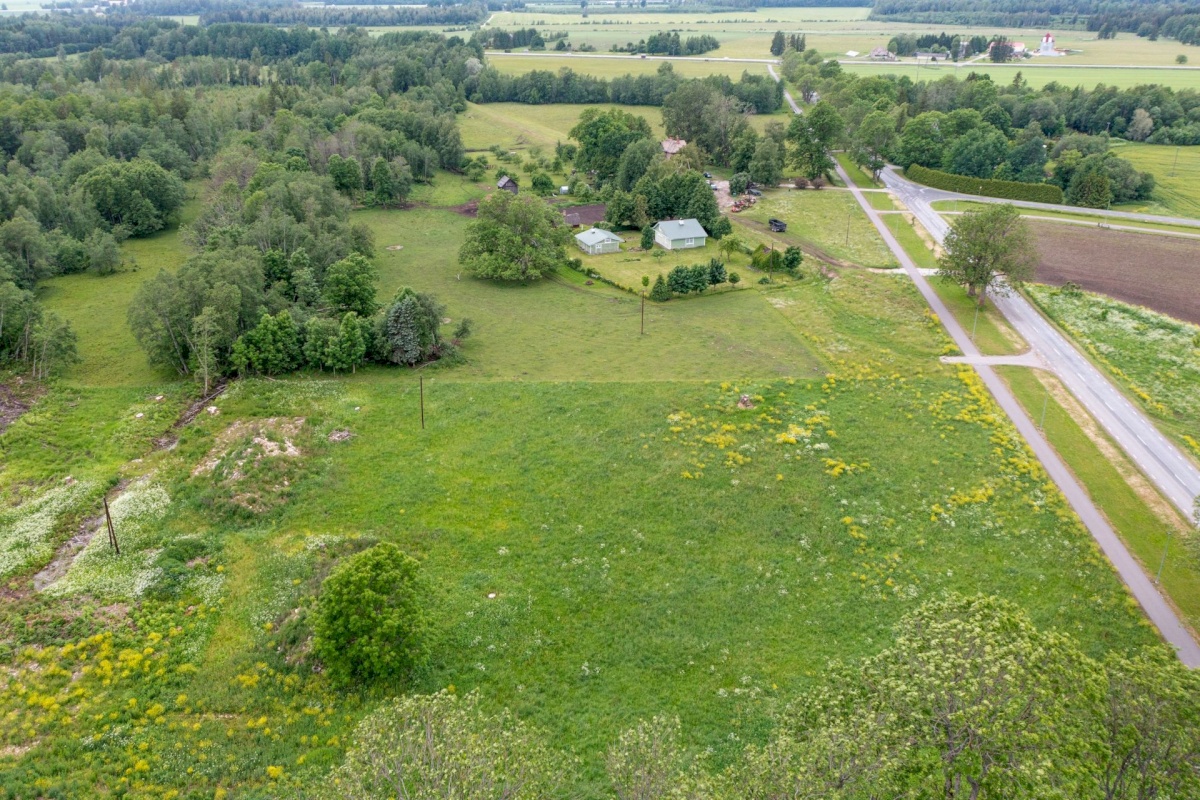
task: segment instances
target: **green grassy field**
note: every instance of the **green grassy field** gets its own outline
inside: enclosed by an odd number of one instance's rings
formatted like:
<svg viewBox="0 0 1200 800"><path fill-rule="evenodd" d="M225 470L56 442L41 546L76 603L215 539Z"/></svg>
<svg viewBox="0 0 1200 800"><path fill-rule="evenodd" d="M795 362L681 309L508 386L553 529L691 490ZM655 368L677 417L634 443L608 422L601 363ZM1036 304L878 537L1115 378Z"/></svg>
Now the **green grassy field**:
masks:
<svg viewBox="0 0 1200 800"><path fill-rule="evenodd" d="M886 46L890 38L900 32L929 33L929 25L866 20L868 8L767 8L716 14L668 14L608 9L590 9L587 19L576 12L533 8L520 12L503 12L493 15L489 25L501 28L536 27L545 33L566 32L574 45L590 44L602 52L663 30L677 30L682 35L714 35L721 43L721 48L709 55L738 58L767 58L772 34L777 30L805 34L808 46L835 57L851 51L866 53L875 47ZM1055 31L1057 46L1074 51L1061 64L1100 65L1175 66L1175 56L1187 50L1177 42L1166 40L1153 41L1124 33L1113 39L1099 40L1093 31ZM1004 29L999 27L938 25L937 29L951 34L992 36L1001 34L1035 48L1041 34L1025 29ZM1041 69L1033 59L1031 71ZM1088 71L1083 80L1093 82Z"/></svg>
<svg viewBox="0 0 1200 800"><path fill-rule="evenodd" d="M471 103L464 114L458 118L464 143L468 150L484 150L496 143L511 150L535 145L552 155L555 143L569 141L569 131L575 126L582 111L593 106L564 104L533 106L515 103L475 104ZM656 137L665 137L660 109L653 107L604 104L593 107L604 109L617 108L644 118L650 125Z"/></svg>
<svg viewBox="0 0 1200 800"><path fill-rule="evenodd" d="M339 380L243 381L218 401L220 416L202 415L173 450L160 451L124 472L153 482L119 521L134 565L184 536L208 556L184 573L187 590L215 592L192 619L180 602L147 599L133 611L137 628L117 628L112 647L152 644L147 670L126 671L115 689L89 677L78 685L91 713L120 708L127 737L110 741L89 714L67 730L54 710L4 731L6 745L39 741L37 758L24 758L4 772L10 787L40 779L47 791L114 781L128 769L137 791L226 787L270 793L275 780L309 779L337 759L351 724L377 701L371 694L332 692L290 640L290 609L305 603L330 557L359 541L390 540L420 557L437 592L434 659L412 689L480 689L488 705L512 708L582 756L584 796L602 796L599 755L616 734L638 718L664 712L682 716L692 747L713 749L715 766L766 734L772 705L812 682L830 658L852 658L878 649L898 615L941 590L998 592L1028 608L1038 622L1073 632L1093 654L1148 641L1151 636L1109 568L1005 424L995 421L973 376L936 362L947 342L910 283L867 272L667 303L640 338L632 302L613 292L547 282L527 287L502 287L458 277L445 245L459 219L442 210L361 214L378 233L431 231L380 261L384 290L406 283L443 298L452 316L468 312L479 321L466 366L425 374L425 431L418 426L416 374L373 367ZM235 420L295 420L295 459L257 460L247 471L194 474ZM97 602L127 599L138 579L100 553L68 574L61 603L80 603L71 586L112 586ZM35 435L20 433L4 456L18 475L46 458ZM14 672L29 689L54 697L58 673L18 659ZM92 623L73 623L64 633L21 633L31 645L70 641ZM41 664L100 663L102 642L83 655L47 653ZM63 613L52 598L29 599L43 618ZM272 498L256 512L239 505L247 496ZM98 744L83 752L72 738L96 733ZM334 428L353 432L350 442L328 442ZM0 689L0 706L9 712L19 698ZM736 409L741 393L753 398L755 410ZM67 406L46 408L66 424ZM287 490L261 494L286 478Z"/></svg>
<svg viewBox="0 0 1200 800"><path fill-rule="evenodd" d="M1137 169L1149 172L1155 176L1156 183L1152 203L1143 205L1148 213L1163 213L1175 216L1200 217L1200 147L1179 147L1119 142L1114 147L1115 152L1135 165Z"/></svg>
<svg viewBox="0 0 1200 800"><path fill-rule="evenodd" d="M1123 69L1119 66L1105 65L1082 67L1056 66L1039 67L1022 63L1001 65L981 62L958 66L957 72L953 64L921 65L911 62L896 64L843 63L844 69L863 74L889 74L903 76L916 80L934 81L949 75L963 79L971 72L990 74L995 82L1010 83L1019 70L1030 86L1038 88L1052 82L1066 86L1092 88L1099 84L1121 88L1156 84L1178 89L1200 89L1200 69Z"/></svg>
<svg viewBox="0 0 1200 800"><path fill-rule="evenodd" d="M756 230L765 230L767 220L775 216L788 223L787 233L775 235L784 244L808 245L834 259L864 267L891 267L897 264L883 241L859 207L851 192L836 190L796 190L774 189L767 191L756 205L734 217L736 223L752 224Z"/></svg>
<svg viewBox="0 0 1200 800"><path fill-rule="evenodd" d="M122 245L123 269L116 274L105 276L82 274L59 276L42 282L39 286L39 297L48 309L68 320L78 335L81 362L67 370L65 378L70 382L88 386L126 386L149 385L171 379L171 375L153 369L146 361L126 322L128 310L137 286L163 269L175 270L187 258L188 250L179 234L178 225L146 238L126 240ZM186 224L199 213L198 186L191 185L192 197L181 211L181 224Z"/></svg>

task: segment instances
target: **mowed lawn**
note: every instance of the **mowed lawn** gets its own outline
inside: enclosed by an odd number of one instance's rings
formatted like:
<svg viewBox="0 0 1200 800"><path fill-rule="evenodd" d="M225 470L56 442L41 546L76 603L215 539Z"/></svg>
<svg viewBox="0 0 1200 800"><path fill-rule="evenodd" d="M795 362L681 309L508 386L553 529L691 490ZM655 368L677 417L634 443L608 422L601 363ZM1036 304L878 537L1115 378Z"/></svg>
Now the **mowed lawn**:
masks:
<svg viewBox="0 0 1200 800"><path fill-rule="evenodd" d="M583 380L626 381L676 379L723 379L731 374L778 375L812 374L816 361L784 321L772 313L766 300L756 291L647 305L646 322L648 336L640 336L640 303L637 297L601 284L585 285L580 275L568 273L525 285L501 286L466 275L457 264L457 250L469 219L446 210L417 209L398 212L363 212L357 216L371 226L379 243L399 243L403 250L380 252L381 295L385 300L404 285L435 294L447 304L449 318L470 317L476 324L476 334L466 344L467 365L446 373L453 376L538 380Z"/></svg>
<svg viewBox="0 0 1200 800"><path fill-rule="evenodd" d="M818 258L823 255L833 260L866 267L894 267L897 263L885 244L850 192L833 187L821 190L800 190L778 189L768 190L758 202L749 209L733 216L736 232L740 227L764 232L769 218L780 218L789 225L786 233L775 235L782 243L808 246Z"/></svg>

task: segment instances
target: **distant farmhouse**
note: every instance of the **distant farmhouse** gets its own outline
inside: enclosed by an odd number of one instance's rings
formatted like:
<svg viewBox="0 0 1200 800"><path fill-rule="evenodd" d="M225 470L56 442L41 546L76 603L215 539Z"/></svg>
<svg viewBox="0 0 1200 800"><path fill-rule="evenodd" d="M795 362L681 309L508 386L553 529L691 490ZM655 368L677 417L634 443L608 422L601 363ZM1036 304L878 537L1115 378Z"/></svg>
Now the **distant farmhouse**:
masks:
<svg viewBox="0 0 1200 800"><path fill-rule="evenodd" d="M658 222L653 228L655 233L654 239L657 244L667 250L674 250L705 247L708 234L695 218L681 220L666 220Z"/></svg>
<svg viewBox="0 0 1200 800"><path fill-rule="evenodd" d="M883 47L876 47L871 50L869 54L869 59L873 61L882 61L893 62L897 60L896 55Z"/></svg>
<svg viewBox="0 0 1200 800"><path fill-rule="evenodd" d="M509 176L503 176L497 183L497 188L500 189L509 191L514 194L518 194L519 190L517 182Z"/></svg>
<svg viewBox="0 0 1200 800"><path fill-rule="evenodd" d="M575 239L578 247L584 252L590 255L597 255L620 252L620 245L624 240L610 231L593 227L576 235Z"/></svg>

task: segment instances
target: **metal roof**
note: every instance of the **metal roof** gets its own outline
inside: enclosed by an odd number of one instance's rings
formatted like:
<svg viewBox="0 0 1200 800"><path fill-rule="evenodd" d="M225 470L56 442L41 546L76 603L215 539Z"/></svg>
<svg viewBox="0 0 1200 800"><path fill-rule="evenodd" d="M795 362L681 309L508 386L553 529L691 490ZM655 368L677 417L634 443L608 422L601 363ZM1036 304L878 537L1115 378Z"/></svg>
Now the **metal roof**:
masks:
<svg viewBox="0 0 1200 800"><path fill-rule="evenodd" d="M575 237L578 241L586 245L593 246L608 241L623 242L624 240L610 231L594 227L587 230L575 235Z"/></svg>
<svg viewBox="0 0 1200 800"><path fill-rule="evenodd" d="M655 229L663 232L670 240L693 238L702 238L708 235L695 218L679 220L664 220L657 223Z"/></svg>

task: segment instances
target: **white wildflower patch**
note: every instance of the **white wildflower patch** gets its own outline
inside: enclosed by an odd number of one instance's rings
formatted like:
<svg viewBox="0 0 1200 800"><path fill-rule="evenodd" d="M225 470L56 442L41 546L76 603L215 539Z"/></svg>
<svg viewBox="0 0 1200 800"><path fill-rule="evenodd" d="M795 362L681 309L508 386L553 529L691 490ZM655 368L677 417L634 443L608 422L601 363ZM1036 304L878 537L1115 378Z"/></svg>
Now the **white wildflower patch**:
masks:
<svg viewBox="0 0 1200 800"><path fill-rule="evenodd" d="M83 502L96 488L95 482L79 481L64 481L13 507L0 510L0 577L6 577L37 563L48 561L54 554L53 535L63 516Z"/></svg>
<svg viewBox="0 0 1200 800"><path fill-rule="evenodd" d="M113 523L121 549L120 556L113 551L102 526L77 558L63 579L47 587L45 591L53 595L88 593L113 597L138 597L158 578L158 570L152 566L160 551L161 529L158 523L168 510L171 500L164 488L143 478L126 489L110 506Z"/></svg>

